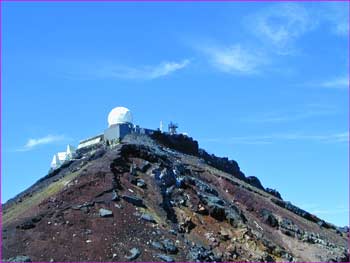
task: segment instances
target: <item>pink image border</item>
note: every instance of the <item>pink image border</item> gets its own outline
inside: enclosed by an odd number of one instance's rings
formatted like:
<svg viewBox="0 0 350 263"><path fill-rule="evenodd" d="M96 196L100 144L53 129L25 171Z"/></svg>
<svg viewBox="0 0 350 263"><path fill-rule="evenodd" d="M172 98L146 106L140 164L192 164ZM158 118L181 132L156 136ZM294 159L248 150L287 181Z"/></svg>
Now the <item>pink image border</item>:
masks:
<svg viewBox="0 0 350 263"><path fill-rule="evenodd" d="M113 2L135 2L150 3L155 2L159 3L164 2L190 2L194 3L209 2L215 3L226 2L239 3L250 2L260 3L269 2L348 2L348 55L348 109L348 134L349 138L348 143L348 189L350 189L350 120L350 77L350 37L350 0L214 0L150 0L99 0L101 1L95 0L38 0L0 0L0 115L1 113L0 120L0 166L2 167L2 150L3 152L2 135L2 114L3 110L2 105L3 100L2 93L2 54L3 56L2 47L2 3L5 2L7 3L12 2L33 2L37 3L62 2L92 2L96 3ZM0 262L4 262L2 260L2 185L0 188L0 244L1 247L0 252ZM348 206L350 203L350 191L348 191ZM348 239L348 252L350 248L350 239ZM50 263L43 261L32 261L39 263ZM0 181L2 177L2 169L0 169ZM350 220L350 213L348 219L348 227ZM93 261L88 261L88 263L98 263ZM102 261L105 262L114 262L112 261ZM252 261L252 263L258 263L256 262ZM151 262L157 262L156 260ZM81 262L86 262L84 261L78 261ZM68 261L64 261L67 263Z"/></svg>

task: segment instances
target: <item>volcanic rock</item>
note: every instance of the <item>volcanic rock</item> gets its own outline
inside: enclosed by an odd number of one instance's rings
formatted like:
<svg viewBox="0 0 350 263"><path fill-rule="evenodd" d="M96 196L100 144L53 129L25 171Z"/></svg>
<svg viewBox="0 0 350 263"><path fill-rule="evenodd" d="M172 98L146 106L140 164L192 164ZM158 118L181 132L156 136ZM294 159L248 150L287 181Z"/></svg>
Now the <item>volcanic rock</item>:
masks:
<svg viewBox="0 0 350 263"><path fill-rule="evenodd" d="M145 207L145 206L142 199L138 197L134 196L124 195L121 197L126 201L136 206L141 207Z"/></svg>
<svg viewBox="0 0 350 263"><path fill-rule="evenodd" d="M17 257L10 258L4 261L13 262L32 262L32 261L28 256L18 255L20 256L15 256Z"/></svg>
<svg viewBox="0 0 350 263"><path fill-rule="evenodd" d="M141 251L137 248L133 247L135 248L133 248L129 251L131 255L124 257L127 258L129 260L134 260L140 256L141 255Z"/></svg>
<svg viewBox="0 0 350 263"><path fill-rule="evenodd" d="M162 241L161 242L166 252L170 253L171 254L176 254L178 252L178 248L175 245L173 241L169 239L166 239Z"/></svg>
<svg viewBox="0 0 350 263"><path fill-rule="evenodd" d="M339 228L281 199L277 191L268 189L264 192L257 178L245 177L235 161L210 155L196 146L187 136L175 136L163 133L164 140L154 140L147 135L133 134L127 136L118 144L108 147L102 143L90 147L79 149L77 158L52 171L26 190L2 206L2 261L15 260L18 255L24 255L36 262L46 262L54 260L58 262L101 262L133 260L148 262L157 260L186 262L191 261L210 262L217 261L238 262L261 261L287 261L312 262L349 261L347 246L349 237L349 228ZM189 142L185 147L177 144L182 142ZM103 216L114 216L108 219ZM17 261L27 261L22 258Z"/></svg>
<svg viewBox="0 0 350 263"><path fill-rule="evenodd" d="M99 208L99 213L100 217L109 217L113 216L113 212L112 211L107 209L101 208L100 210Z"/></svg>
<svg viewBox="0 0 350 263"><path fill-rule="evenodd" d="M162 254L158 254L155 256L165 262L174 262L175 260L170 256Z"/></svg>
<svg viewBox="0 0 350 263"><path fill-rule="evenodd" d="M277 227L278 225L278 221L275 217L270 210L264 209L262 209L260 213L263 218L263 222L271 226L272 227Z"/></svg>
<svg viewBox="0 0 350 263"><path fill-rule="evenodd" d="M142 219L149 222L154 223L156 223L155 219L150 215L145 213L144 212L141 216L141 220Z"/></svg>

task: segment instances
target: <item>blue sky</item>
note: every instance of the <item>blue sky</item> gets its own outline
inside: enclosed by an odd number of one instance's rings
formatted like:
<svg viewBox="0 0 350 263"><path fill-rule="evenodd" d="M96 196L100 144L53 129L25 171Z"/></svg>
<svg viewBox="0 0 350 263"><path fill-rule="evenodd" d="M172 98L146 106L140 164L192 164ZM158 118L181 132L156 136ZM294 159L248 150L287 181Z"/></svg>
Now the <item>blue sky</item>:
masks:
<svg viewBox="0 0 350 263"><path fill-rule="evenodd" d="M53 154L64 149L67 143L75 145L81 140L101 132L107 127L107 115L114 106L125 106L132 110L135 123L148 128L157 128L161 119L166 123L172 120L178 123L182 132L186 132L199 141L201 147L212 153L236 160L246 176L257 176L265 187L277 188L285 199L337 225L348 225L348 20L348 3L8 3L2 3L2 202L6 201L32 184L47 173Z"/></svg>

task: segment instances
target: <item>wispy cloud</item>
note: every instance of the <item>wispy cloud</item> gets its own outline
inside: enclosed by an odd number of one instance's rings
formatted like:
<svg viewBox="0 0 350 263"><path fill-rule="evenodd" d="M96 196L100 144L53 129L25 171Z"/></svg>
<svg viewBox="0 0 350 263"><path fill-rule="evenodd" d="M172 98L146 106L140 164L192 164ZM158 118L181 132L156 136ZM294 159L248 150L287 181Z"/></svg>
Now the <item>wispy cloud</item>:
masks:
<svg viewBox="0 0 350 263"><path fill-rule="evenodd" d="M190 64L190 59L183 59L185 60L175 62L173 61L166 61L159 64L158 65L148 66L133 67L121 65L109 65L101 67L93 72L92 75L97 78L127 79L144 80L150 80L160 78L168 75L185 68Z"/></svg>
<svg viewBox="0 0 350 263"><path fill-rule="evenodd" d="M267 64L267 59L260 53L251 49L244 48L241 44L236 44L231 46L225 47L211 46L213 47L203 47L199 49L208 56L210 62L214 67L223 72L234 74L255 74L259 72L261 66Z"/></svg>
<svg viewBox="0 0 350 263"><path fill-rule="evenodd" d="M330 24L330 28L332 33L339 36L348 37L349 31L349 26L348 5L350 3L346 2L341 3L337 2L339 3L328 3L326 4L324 9L321 10L321 12L320 17L324 20Z"/></svg>
<svg viewBox="0 0 350 263"><path fill-rule="evenodd" d="M224 45L219 45L195 46L215 68L225 73L247 75L266 72L267 71L276 71L276 67L270 67L282 60L281 56L302 54L302 48L297 44L300 39L308 33L316 29L319 29L321 24L332 25L332 31L347 32L347 20L343 20L343 13L337 8L333 10L327 6L316 7L311 5L306 5L298 3L275 3L243 18L244 25L248 33L246 37L240 40ZM286 69L282 70L285 74ZM211 40L216 42L219 40Z"/></svg>
<svg viewBox="0 0 350 263"><path fill-rule="evenodd" d="M279 55L292 55L299 52L296 43L301 37L314 30L322 28L329 32L339 36L348 36L348 10L347 3L324 3L320 5L293 3L277 3L264 8L249 16L244 20L249 29L257 38L257 40L262 42L268 47L270 51Z"/></svg>
<svg viewBox="0 0 350 263"><path fill-rule="evenodd" d="M248 17L250 30L261 40L266 44L273 46L275 52L279 53L280 55L293 53L293 45L296 40L307 32L315 28L317 22L311 16L304 6L296 3L284 3L280 4L275 4L267 8L261 10L253 15Z"/></svg>
<svg viewBox="0 0 350 263"><path fill-rule="evenodd" d="M340 77L339 77L325 81L324 81L320 83L319 82L319 86L327 88L343 89L347 89L349 86L349 81L347 76L342 76Z"/></svg>
<svg viewBox="0 0 350 263"><path fill-rule="evenodd" d="M309 81L305 83L298 84L295 86L302 86L315 88L319 88L334 89L343 90L348 89L349 85L349 80L347 74L343 74L345 75L339 75L335 77L321 80L315 80Z"/></svg>
<svg viewBox="0 0 350 263"><path fill-rule="evenodd" d="M329 106L313 104L311 104L304 107L299 107L301 110L278 113L266 113L261 114L251 117L242 118L241 120L242 122L257 123L277 123L295 121L303 120L312 118L330 116L331 116L339 112L334 108Z"/></svg>
<svg viewBox="0 0 350 263"><path fill-rule="evenodd" d="M155 67L149 72L149 76L151 79L156 78L158 78L169 74L178 70L182 69L186 67L190 64L190 60L186 59L180 62L165 62Z"/></svg>
<svg viewBox="0 0 350 263"><path fill-rule="evenodd" d="M204 138L199 141L205 142L218 143L241 144L271 144L280 141L309 141L323 143L344 143L349 141L349 132L340 132L342 133L320 134L312 134L290 133L284 133L267 135L251 136L241 136L226 138Z"/></svg>
<svg viewBox="0 0 350 263"><path fill-rule="evenodd" d="M39 138L32 138L28 139L27 143L22 147L16 150L19 151L28 151L32 150L41 145L51 144L57 142L62 141L68 139L63 135L49 135Z"/></svg>

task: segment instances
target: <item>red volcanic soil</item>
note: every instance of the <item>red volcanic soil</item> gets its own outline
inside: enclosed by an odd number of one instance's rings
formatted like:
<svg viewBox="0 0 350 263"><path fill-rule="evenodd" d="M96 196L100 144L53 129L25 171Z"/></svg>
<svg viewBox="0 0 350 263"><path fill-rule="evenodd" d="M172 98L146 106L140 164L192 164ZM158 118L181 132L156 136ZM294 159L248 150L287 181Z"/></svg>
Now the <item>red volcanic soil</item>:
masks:
<svg viewBox="0 0 350 263"><path fill-rule="evenodd" d="M276 202L276 197L210 165L197 156L188 155L165 147L149 139L142 137L129 140L112 148L101 147L87 152L54 173L48 176L4 206L3 215L3 260L17 261L20 255L31 261L348 261L347 235L330 224L320 224L320 219L299 215L297 210L284 207L285 203L281 200ZM101 208L109 210L113 215L101 216Z"/></svg>

